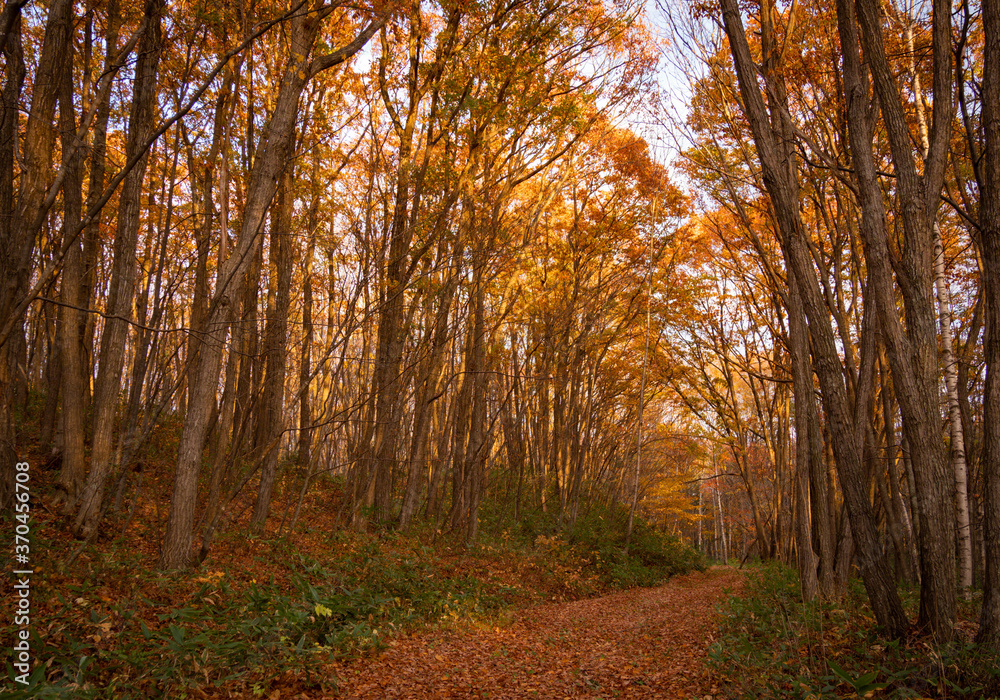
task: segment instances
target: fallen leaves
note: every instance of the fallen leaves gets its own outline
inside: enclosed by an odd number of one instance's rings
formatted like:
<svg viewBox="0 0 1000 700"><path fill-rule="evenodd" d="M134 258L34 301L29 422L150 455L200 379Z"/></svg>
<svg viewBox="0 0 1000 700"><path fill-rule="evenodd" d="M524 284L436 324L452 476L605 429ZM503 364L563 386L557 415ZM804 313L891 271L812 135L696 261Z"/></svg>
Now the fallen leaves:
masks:
<svg viewBox="0 0 1000 700"><path fill-rule="evenodd" d="M521 611L507 627L462 625L423 632L396 639L397 643L375 657L348 662L330 670L337 676L338 697L353 698L598 698L612 696L631 698L706 698L719 692L704 664L707 648L713 638L716 605L740 582L739 574L726 568L679 577L660 587L626 591L599 598L566 603L544 604ZM332 697L327 695L309 695L313 698Z"/></svg>

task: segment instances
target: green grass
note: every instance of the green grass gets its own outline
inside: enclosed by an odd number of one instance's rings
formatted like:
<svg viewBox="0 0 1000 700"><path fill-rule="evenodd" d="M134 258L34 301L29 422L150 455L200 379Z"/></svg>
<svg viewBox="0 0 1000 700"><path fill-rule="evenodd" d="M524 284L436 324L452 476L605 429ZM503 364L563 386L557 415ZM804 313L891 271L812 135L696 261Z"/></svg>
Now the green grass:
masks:
<svg viewBox="0 0 1000 700"><path fill-rule="evenodd" d="M488 586L471 575L442 576L432 552L385 547L374 537L355 537L349 549L323 561L293 553L288 571L291 584L270 578L239 587L224 576L195 571L169 576L143 572L129 560L105 558L85 581L54 590L51 611L34 627L37 633L31 641L33 658L49 679L36 676L33 683L8 697L109 698L183 697L195 688L241 682L260 688L287 671L319 687L331 680L318 669L327 661L378 651L395 632L443 621L489 618L519 599L523 592L507 586ZM101 600L97 581L131 579L134 592L115 602ZM272 543L274 556L288 556L286 543Z"/></svg>
<svg viewBox="0 0 1000 700"><path fill-rule="evenodd" d="M661 531L640 517L635 517L632 536L627 538L628 509L620 505L610 506L594 504L585 510L572 525L559 519L557 512L524 511L517 522L504 522L498 505L485 502L481 522L483 544L516 550L525 556L533 556L547 574L560 580L570 597L582 597L606 591L661 584L672 576L706 568L704 557L693 547L676 536Z"/></svg>
<svg viewBox="0 0 1000 700"><path fill-rule="evenodd" d="M796 571L772 562L753 568L744 591L724 604L721 637L710 647L710 662L727 686L727 698L798 698L815 700L844 697L902 698L980 698L1000 696L1000 658L969 643L958 642L945 646L933 646L929 640L915 637L902 642L879 638L873 616L860 582L852 581L843 600L802 604ZM912 590L902 592L911 617L915 617L916 595Z"/></svg>

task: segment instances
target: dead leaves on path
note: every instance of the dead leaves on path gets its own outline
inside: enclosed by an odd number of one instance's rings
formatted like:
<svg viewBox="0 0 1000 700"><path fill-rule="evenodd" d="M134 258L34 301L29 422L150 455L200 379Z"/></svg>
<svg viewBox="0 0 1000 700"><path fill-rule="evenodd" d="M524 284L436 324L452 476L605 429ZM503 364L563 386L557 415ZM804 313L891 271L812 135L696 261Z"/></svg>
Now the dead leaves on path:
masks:
<svg viewBox="0 0 1000 700"><path fill-rule="evenodd" d="M330 670L338 678L339 698L704 698L717 692L704 662L716 628L716 607L741 580L739 574L726 568L714 570L677 577L661 587L626 591L601 598L533 607L518 614L512 623L502 627L462 626L423 632L391 640L388 649L377 656L334 666Z"/></svg>

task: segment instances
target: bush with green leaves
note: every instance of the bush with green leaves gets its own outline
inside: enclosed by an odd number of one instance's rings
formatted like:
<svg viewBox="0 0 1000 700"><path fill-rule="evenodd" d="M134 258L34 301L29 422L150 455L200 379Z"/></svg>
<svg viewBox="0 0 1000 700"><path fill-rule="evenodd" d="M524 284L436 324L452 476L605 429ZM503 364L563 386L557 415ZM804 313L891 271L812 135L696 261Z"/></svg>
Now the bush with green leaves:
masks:
<svg viewBox="0 0 1000 700"><path fill-rule="evenodd" d="M46 621L47 635L33 637L32 650L40 669L29 686L15 691L11 697L106 698L184 697L195 688L242 682L265 686L279 674L292 670L308 682L330 681L317 671L324 661L378 650L392 631L445 620L487 617L508 606L520 592L500 585L488 590L472 576L445 576L434 566L432 552L383 548L376 538L359 538L350 548L321 561L297 555L291 563L291 586L270 580L238 588L221 576L212 578L198 571L170 577L142 572L142 595L107 606L100 601L94 582L55 592L56 608ZM192 578L206 581L178 607L170 603Z"/></svg>
<svg viewBox="0 0 1000 700"><path fill-rule="evenodd" d="M745 589L722 606L721 635L709 648L710 665L718 671L720 681L727 687L728 698L799 698L807 700L847 697L897 698L975 698L1000 696L1000 656L967 642L935 647L928 639L887 640L879 636L863 587L853 578L843 599L802 603L797 572L786 566L772 562L754 566L749 572ZM912 619L915 615L916 595L903 591Z"/></svg>
<svg viewBox="0 0 1000 700"><path fill-rule="evenodd" d="M570 567L585 567L598 577L604 586L615 589L657 585L674 575L705 569L707 563L697 550L676 536L661 531L641 517L634 517L631 538L627 532L628 510L619 504L610 506L593 503L579 514L574 523L565 522L555 511L544 512L540 510L523 511L515 527L501 531L510 536L507 543L535 553L548 562L558 562ZM499 526L503 519L487 507L483 529L488 535Z"/></svg>

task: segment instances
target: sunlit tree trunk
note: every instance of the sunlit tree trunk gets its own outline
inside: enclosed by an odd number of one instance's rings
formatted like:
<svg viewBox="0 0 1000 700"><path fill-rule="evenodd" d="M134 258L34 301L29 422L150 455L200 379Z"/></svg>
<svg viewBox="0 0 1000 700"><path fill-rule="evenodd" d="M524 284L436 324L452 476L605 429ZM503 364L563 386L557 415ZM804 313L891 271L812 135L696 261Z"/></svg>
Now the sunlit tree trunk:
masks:
<svg viewBox="0 0 1000 700"><path fill-rule="evenodd" d="M813 347L814 367L822 387L824 404L837 458L837 467L851 519L861 572L876 618L890 637L902 637L908 624L898 595L888 574L868 497L863 484L862 452L848 403L847 390L830 320L804 239L805 234L798 210L797 185L791 175L788 151L783 157L779 151L776 134L772 132L738 8L735 0L720 0L724 23L735 65L745 114L749 120L755 144L763 169L764 183L774 207L787 261L797 281L798 291L802 297Z"/></svg>
<svg viewBox="0 0 1000 700"><path fill-rule="evenodd" d="M437 309L434 315L425 375L421 381L415 405L415 414L406 488L400 516L400 529L405 530L409 527L419 502L422 486L428 474L429 435L433 416L434 404L440 397L440 377L446 357L445 351L449 338L449 319L462 268L461 262L464 252L464 239L459 236L451 255L454 267L444 284L443 290L438 294Z"/></svg>

